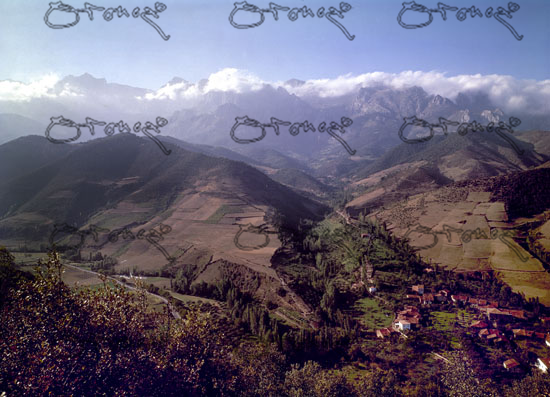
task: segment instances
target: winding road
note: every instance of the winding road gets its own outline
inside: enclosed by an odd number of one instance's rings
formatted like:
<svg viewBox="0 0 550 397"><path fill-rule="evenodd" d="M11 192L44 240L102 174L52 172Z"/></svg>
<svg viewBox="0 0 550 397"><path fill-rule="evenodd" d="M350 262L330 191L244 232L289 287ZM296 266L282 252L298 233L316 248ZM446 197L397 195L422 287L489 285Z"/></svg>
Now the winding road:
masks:
<svg viewBox="0 0 550 397"><path fill-rule="evenodd" d="M167 304L170 311L173 317L177 319L181 319L180 315L174 308L167 299L159 295L151 293L152 292L145 291L146 293L159 299L164 303ZM85 269L73 265L65 264L62 266L68 267L84 272L92 274L98 277L102 274L89 270ZM130 290L135 291L138 289L128 285L115 278L110 276L105 276L109 279Z"/></svg>

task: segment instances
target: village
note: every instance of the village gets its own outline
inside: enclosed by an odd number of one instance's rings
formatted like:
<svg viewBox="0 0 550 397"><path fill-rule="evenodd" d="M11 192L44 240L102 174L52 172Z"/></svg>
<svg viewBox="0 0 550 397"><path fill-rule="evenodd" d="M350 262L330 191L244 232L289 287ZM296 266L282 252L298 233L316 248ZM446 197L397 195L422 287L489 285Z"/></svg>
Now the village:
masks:
<svg viewBox="0 0 550 397"><path fill-rule="evenodd" d="M412 303L395 313L395 318L389 327L377 329L376 334L377 338L386 339L395 334L402 338L408 338L411 334L432 323L433 314L437 312L463 310L468 316L462 314L462 319L471 320L461 323L456 320L456 325L461 326L469 334L475 337L479 343L493 349L500 349L502 353L507 352L512 353L499 363L508 371L522 372L522 366L534 366L546 374L550 366L550 317L539 316L527 311L500 307L497 301L478 298L462 294L453 294L448 290L429 291L422 285L412 285L405 298Z"/></svg>

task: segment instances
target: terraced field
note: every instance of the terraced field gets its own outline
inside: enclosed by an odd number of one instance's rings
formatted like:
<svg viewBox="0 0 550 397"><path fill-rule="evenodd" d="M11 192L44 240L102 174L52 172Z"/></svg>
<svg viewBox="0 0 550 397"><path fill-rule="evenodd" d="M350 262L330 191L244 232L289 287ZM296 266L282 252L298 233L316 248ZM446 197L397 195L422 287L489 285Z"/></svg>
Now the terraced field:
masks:
<svg viewBox="0 0 550 397"><path fill-rule="evenodd" d="M399 237L407 237L413 247L417 247L421 256L425 259L458 271L492 270L516 292L523 292L527 298L539 297L541 303L550 304L550 275L544 268L541 262L514 241L513 236L521 237L518 231L522 225L533 220L523 219L510 222L502 202L490 202L490 192L469 192L465 198L457 194L446 199L433 192L415 196L390 208L374 213L373 217L386 221L390 229Z"/></svg>

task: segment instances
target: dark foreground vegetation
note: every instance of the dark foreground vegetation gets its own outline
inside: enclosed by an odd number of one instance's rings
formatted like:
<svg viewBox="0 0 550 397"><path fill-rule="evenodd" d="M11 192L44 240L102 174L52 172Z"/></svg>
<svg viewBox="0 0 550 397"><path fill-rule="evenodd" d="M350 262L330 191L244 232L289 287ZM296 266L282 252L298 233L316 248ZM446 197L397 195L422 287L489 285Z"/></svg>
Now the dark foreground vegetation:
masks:
<svg viewBox="0 0 550 397"><path fill-rule="evenodd" d="M145 290L130 291L105 281L102 288L69 288L61 279L62 267L59 255L52 251L46 264L39 262L33 274L21 272L14 264L14 258L6 249L0 249L0 394L14 395L197 396L487 396L540 396L550 394L550 376L531 366L533 352L519 342L511 342L496 348L485 343L465 323L476 314L469 307L443 303L420 309L423 314L420 328L404 335L396 333L385 339L378 339L368 321L386 321L383 312L396 312L408 304L406 293L411 285L422 283L427 290L444 290L496 301L499 305L524 310L530 319L544 316L547 309L535 300L527 301L490 275L460 275L434 267L431 272L406 242L395 238L384 227L361 218L358 222L334 227L334 223L301 228L294 238L288 237L275 259L274 268L314 311L303 327L293 327L273 314L275 308L240 288L228 277L214 284L188 283L182 276L173 281L176 289L216 301L218 305L176 304L182 319L176 319L167 306L164 312L155 312L149 307ZM521 366L510 373L503 369L501 358L516 357ZM366 285L376 286L376 296L366 291Z"/></svg>

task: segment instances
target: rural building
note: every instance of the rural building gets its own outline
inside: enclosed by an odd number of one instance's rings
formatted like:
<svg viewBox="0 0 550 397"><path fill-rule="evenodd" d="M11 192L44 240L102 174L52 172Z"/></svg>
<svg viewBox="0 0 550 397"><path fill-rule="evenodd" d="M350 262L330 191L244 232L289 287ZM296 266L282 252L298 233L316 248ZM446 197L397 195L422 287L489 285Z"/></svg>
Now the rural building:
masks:
<svg viewBox="0 0 550 397"><path fill-rule="evenodd" d="M547 334L546 339L545 337L545 341L546 345L550 347L550 334Z"/></svg>
<svg viewBox="0 0 550 397"><path fill-rule="evenodd" d="M468 301L468 296L464 295L451 295L451 300L455 303L467 303Z"/></svg>
<svg viewBox="0 0 550 397"><path fill-rule="evenodd" d="M422 296L422 304L432 304L434 301L434 295L430 293L427 293Z"/></svg>
<svg viewBox="0 0 550 397"><path fill-rule="evenodd" d="M418 293L419 294L424 294L424 285L416 285L412 287L412 289L413 291Z"/></svg>
<svg viewBox="0 0 550 397"><path fill-rule="evenodd" d="M469 300L470 305L474 307L487 306L487 300L483 299L471 298Z"/></svg>
<svg viewBox="0 0 550 397"><path fill-rule="evenodd" d="M550 367L550 358L538 358L537 360L536 367L538 367L542 372L546 373Z"/></svg>
<svg viewBox="0 0 550 397"><path fill-rule="evenodd" d="M371 293L375 293L377 291L376 287L372 286L368 288L368 292Z"/></svg>
<svg viewBox="0 0 550 397"><path fill-rule="evenodd" d="M512 316L516 319L522 320L526 320L525 311L521 310L503 309L500 310L506 313L507 313Z"/></svg>
<svg viewBox="0 0 550 397"><path fill-rule="evenodd" d="M489 324L484 321L476 321L470 325L470 327L475 328L483 329L484 328L488 328Z"/></svg>
<svg viewBox="0 0 550 397"><path fill-rule="evenodd" d="M483 329L479 331L478 336L481 338L483 338L487 336L488 334L489 336L489 330L487 329Z"/></svg>
<svg viewBox="0 0 550 397"><path fill-rule="evenodd" d="M509 322L513 321L514 317L509 312L495 308L490 308L486 310L487 316L487 317L489 321L505 322Z"/></svg>
<svg viewBox="0 0 550 397"><path fill-rule="evenodd" d="M513 329L512 331L515 339L516 338L524 338L529 339L533 337L534 335L534 331L531 331L523 329Z"/></svg>
<svg viewBox="0 0 550 397"><path fill-rule="evenodd" d="M394 325L395 328L401 330L410 330L411 328L411 323L407 320L403 319L399 319L398 321L397 319Z"/></svg>
<svg viewBox="0 0 550 397"><path fill-rule="evenodd" d="M376 335L378 338L382 338L382 339L390 336L394 331L394 330L388 327L389 328L384 328L376 330Z"/></svg>
<svg viewBox="0 0 550 397"><path fill-rule="evenodd" d="M419 304L422 301L421 296L416 294L407 294L406 297L408 299L413 299L418 300Z"/></svg>
<svg viewBox="0 0 550 397"><path fill-rule="evenodd" d="M515 368L519 366L519 363L514 359L510 359L505 361L504 361L503 365L505 369L509 370Z"/></svg>
<svg viewBox="0 0 550 397"><path fill-rule="evenodd" d="M404 310L399 311L395 320L394 321L394 328L402 330L409 329L417 326L420 322L421 316L418 310L415 306L406 305Z"/></svg>

